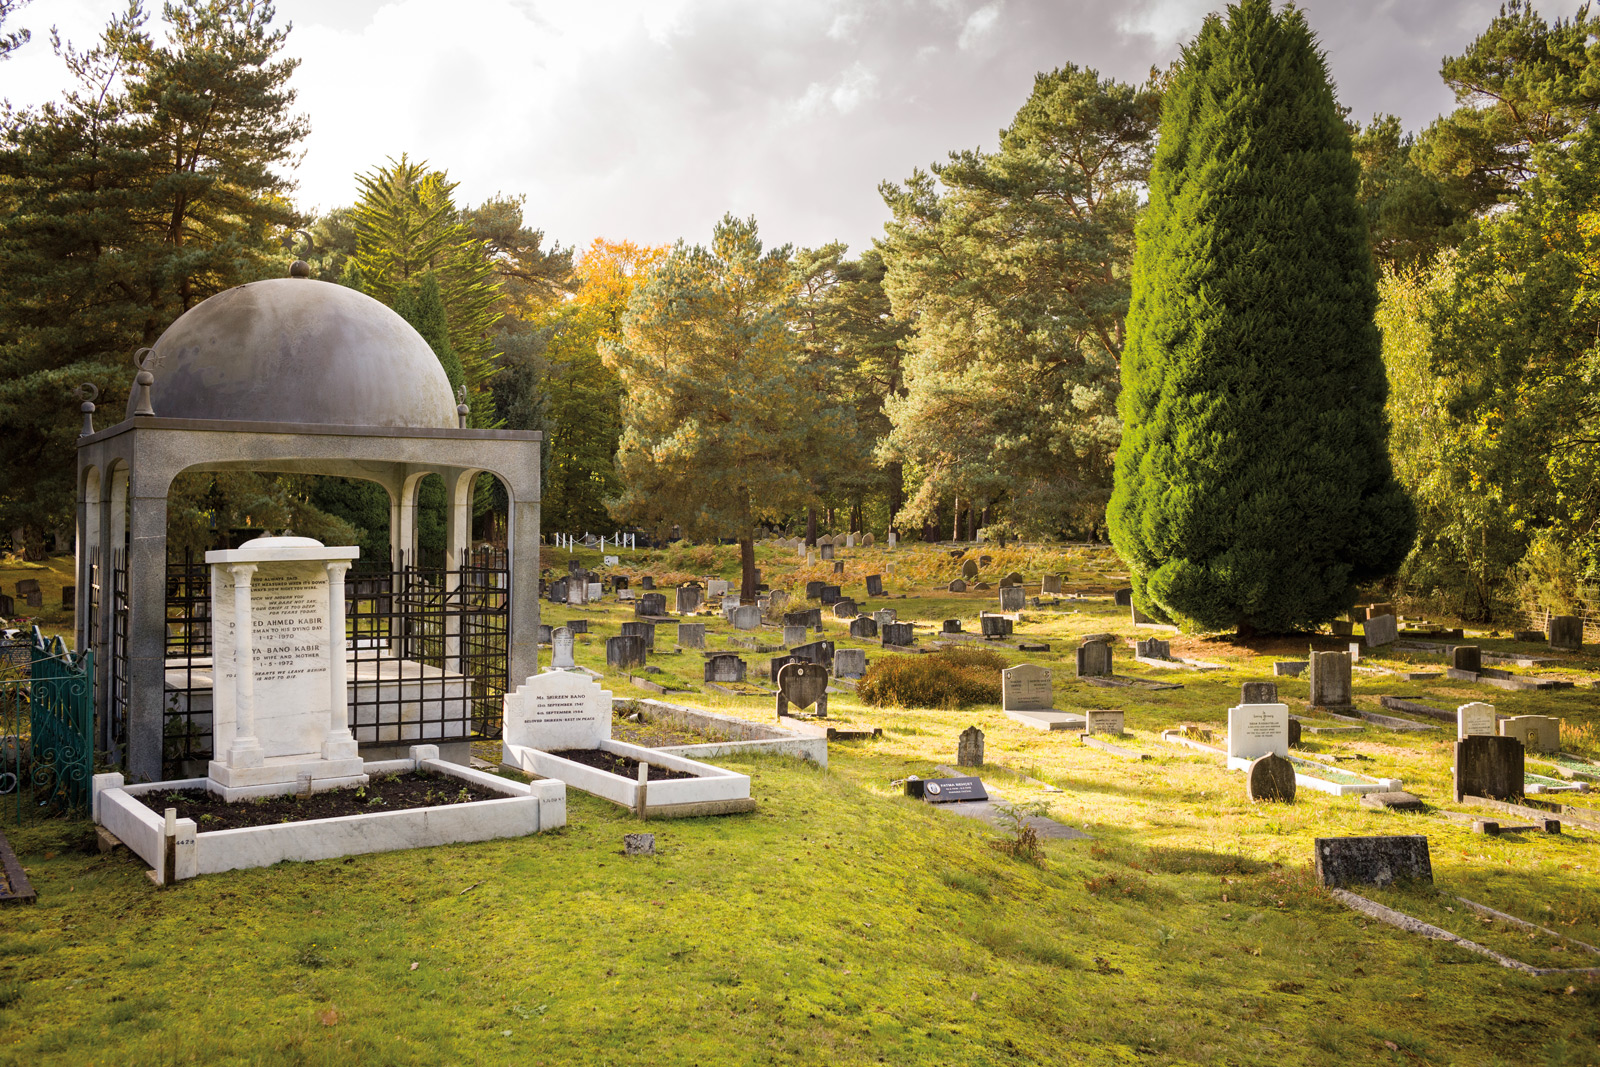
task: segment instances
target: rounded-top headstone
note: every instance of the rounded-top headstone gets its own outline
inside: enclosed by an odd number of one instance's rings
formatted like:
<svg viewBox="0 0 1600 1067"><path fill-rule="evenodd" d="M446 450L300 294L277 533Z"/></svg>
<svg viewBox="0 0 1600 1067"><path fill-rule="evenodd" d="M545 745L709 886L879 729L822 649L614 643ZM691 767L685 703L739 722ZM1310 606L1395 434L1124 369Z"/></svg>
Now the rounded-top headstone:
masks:
<svg viewBox="0 0 1600 1067"><path fill-rule="evenodd" d="M1296 792L1296 780L1293 764L1286 758L1270 753L1254 760L1250 765L1247 777L1247 795L1252 801L1259 802L1268 801L1293 802Z"/></svg>
<svg viewBox="0 0 1600 1067"><path fill-rule="evenodd" d="M973 560L966 560L962 566L962 577L968 580L975 579L979 572L979 567L977 561Z"/></svg>

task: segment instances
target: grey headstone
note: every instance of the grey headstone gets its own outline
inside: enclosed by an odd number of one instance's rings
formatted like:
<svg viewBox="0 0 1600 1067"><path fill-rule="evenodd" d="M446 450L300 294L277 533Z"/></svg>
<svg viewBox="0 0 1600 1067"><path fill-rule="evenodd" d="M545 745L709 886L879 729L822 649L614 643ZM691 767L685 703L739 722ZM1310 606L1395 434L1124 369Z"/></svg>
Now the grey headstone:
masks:
<svg viewBox="0 0 1600 1067"><path fill-rule="evenodd" d="M860 543L865 547L872 547L875 543L875 538L873 534L869 532L863 535Z"/></svg>
<svg viewBox="0 0 1600 1067"><path fill-rule="evenodd" d="M980 617L981 634L985 637L1001 637L1010 636L1014 630L1012 620L999 616L985 615Z"/></svg>
<svg viewBox="0 0 1600 1067"><path fill-rule="evenodd" d="M841 590L839 586L835 585L824 585L819 598L824 606L831 605L841 599Z"/></svg>
<svg viewBox="0 0 1600 1067"><path fill-rule="evenodd" d="M1170 641L1152 638L1145 640L1136 641L1136 655L1150 658L1166 660L1171 660Z"/></svg>
<svg viewBox="0 0 1600 1067"><path fill-rule="evenodd" d="M644 575L641 579L641 588L647 591L655 589L655 581L653 576L649 575Z"/></svg>
<svg viewBox="0 0 1600 1067"><path fill-rule="evenodd" d="M733 625L737 630L746 631L757 629L761 623L761 611L756 605L741 605L734 610L731 617Z"/></svg>
<svg viewBox="0 0 1600 1067"><path fill-rule="evenodd" d="M1135 605L1129 604L1131 624L1135 626L1151 624L1152 620L1147 616Z"/></svg>
<svg viewBox="0 0 1600 1067"><path fill-rule="evenodd" d="M843 598L833 603L833 616L838 619L851 619L857 616L858 610L855 600L848 598Z"/></svg>
<svg viewBox="0 0 1600 1067"><path fill-rule="evenodd" d="M873 638L878 636L879 628L877 621L869 616L859 616L851 621L849 631L851 637L859 639Z"/></svg>
<svg viewBox="0 0 1600 1067"><path fill-rule="evenodd" d="M785 625L783 631L783 643L786 648L805 643L809 634L808 626L803 625Z"/></svg>
<svg viewBox="0 0 1600 1067"><path fill-rule="evenodd" d="M1016 586L1022 586L1024 583L1023 575L1019 572L1012 572L1006 576L1004 580L1006 584Z"/></svg>
<svg viewBox="0 0 1600 1067"><path fill-rule="evenodd" d="M663 593L646 593L641 596L636 604L636 615L643 616L660 617L666 615L666 599Z"/></svg>
<svg viewBox="0 0 1600 1067"><path fill-rule="evenodd" d="M771 681L775 686L780 671L783 666L790 663L807 662L791 654L771 658L769 662L769 676Z"/></svg>
<svg viewBox="0 0 1600 1067"><path fill-rule="evenodd" d="M1329 624L1331 632L1334 636L1353 636L1354 630L1354 623L1348 620L1334 620Z"/></svg>
<svg viewBox="0 0 1600 1067"><path fill-rule="evenodd" d="M1246 705L1263 704L1278 704L1278 688L1275 682L1256 681L1242 683L1240 704Z"/></svg>
<svg viewBox="0 0 1600 1067"><path fill-rule="evenodd" d="M789 598L789 594L783 590L772 590L769 595L769 611L775 614L785 611Z"/></svg>
<svg viewBox="0 0 1600 1067"><path fill-rule="evenodd" d="M834 559L834 546L831 544L823 544L820 546L821 560L830 561Z"/></svg>
<svg viewBox="0 0 1600 1067"><path fill-rule="evenodd" d="M17 581L15 585L15 592L17 596L25 597L40 591L41 587L39 581L35 579L30 578Z"/></svg>
<svg viewBox="0 0 1600 1067"><path fill-rule="evenodd" d="M537 640L540 645L551 643L552 626L545 624L539 624Z"/></svg>
<svg viewBox="0 0 1600 1067"><path fill-rule="evenodd" d="M1427 837L1420 835L1401 836L1318 838L1314 841L1315 870L1319 885L1339 888L1371 884L1384 887L1398 881L1408 880L1432 883L1433 879Z"/></svg>
<svg viewBox="0 0 1600 1067"><path fill-rule="evenodd" d="M655 624L651 622L634 622L622 622L620 629L621 634L625 636L637 636L643 639L647 650L655 650Z"/></svg>
<svg viewBox="0 0 1600 1067"><path fill-rule="evenodd" d="M1307 668L1309 664L1305 661L1279 661L1274 663L1274 676L1280 676L1299 677Z"/></svg>
<svg viewBox="0 0 1600 1067"><path fill-rule="evenodd" d="M884 592L881 575L874 574L866 577L865 584L868 596L883 596Z"/></svg>
<svg viewBox="0 0 1600 1067"><path fill-rule="evenodd" d="M913 645L915 641L912 623L891 623L880 626L880 637L882 645L892 645L904 647Z"/></svg>
<svg viewBox="0 0 1600 1067"><path fill-rule="evenodd" d="M1026 596L1024 588L1020 585L1012 585L1010 586L1002 586L999 592L999 601L1001 610L1007 612L1020 612L1026 605Z"/></svg>
<svg viewBox="0 0 1600 1067"><path fill-rule="evenodd" d="M962 566L962 577L970 582L977 577L980 569L976 560L968 560L964 562Z"/></svg>
<svg viewBox="0 0 1600 1067"><path fill-rule="evenodd" d="M819 581L811 581L806 584L805 591L805 595L806 599L811 600L820 599L826 583Z"/></svg>
<svg viewBox="0 0 1600 1067"><path fill-rule="evenodd" d="M1077 677L1108 677L1113 675L1113 665L1112 647L1109 643L1099 642L1086 642L1076 652Z"/></svg>
<svg viewBox="0 0 1600 1067"><path fill-rule="evenodd" d="M947 584L947 591L952 592L959 592L963 593L967 591L967 584L964 580L956 579Z"/></svg>
<svg viewBox="0 0 1600 1067"><path fill-rule="evenodd" d="M585 634L589 633L589 621L586 619L570 619L563 624L575 634Z"/></svg>
<svg viewBox="0 0 1600 1067"><path fill-rule="evenodd" d="M678 627L677 645L682 648L704 649L706 628L705 623L680 623Z"/></svg>
<svg viewBox="0 0 1600 1067"><path fill-rule="evenodd" d="M705 663L703 681L708 682L731 683L743 682L746 676L747 666L741 657L733 653L717 653L708 657Z"/></svg>
<svg viewBox="0 0 1600 1067"><path fill-rule="evenodd" d="M644 665L646 660L646 649L644 637L635 635L621 635L606 639L607 666L622 669Z"/></svg>
<svg viewBox="0 0 1600 1067"><path fill-rule="evenodd" d="M942 624L942 633L963 633L960 619L945 619Z"/></svg>
<svg viewBox="0 0 1600 1067"><path fill-rule="evenodd" d="M809 644L797 646L790 649L790 654L801 661L819 664L825 666L831 662L835 653L835 644L831 641L817 641Z"/></svg>
<svg viewBox="0 0 1600 1067"><path fill-rule="evenodd" d="M548 586L547 595L550 602L564 604L568 601L568 579L562 578L551 581Z"/></svg>
<svg viewBox="0 0 1600 1067"><path fill-rule="evenodd" d="M1583 629L1582 618L1575 616L1552 615L1549 620L1547 631L1549 644L1552 649L1566 651L1580 651L1583 646Z"/></svg>
<svg viewBox="0 0 1600 1067"><path fill-rule="evenodd" d="M1345 707L1351 705L1351 660L1348 652L1310 652L1309 660L1310 705L1314 707Z"/></svg>
<svg viewBox="0 0 1600 1067"><path fill-rule="evenodd" d="M1031 664L1021 664L1001 671L1002 685L1002 709L1006 711L1044 711L1053 709L1052 673L1050 669Z"/></svg>
<svg viewBox="0 0 1600 1067"><path fill-rule="evenodd" d="M676 588L676 614L685 615L693 614L700 606L702 597L700 588L696 585L683 585Z"/></svg>
<svg viewBox="0 0 1600 1067"><path fill-rule="evenodd" d="M1510 800L1523 796L1525 788L1525 753L1523 743L1515 737L1472 735L1455 742L1454 755L1455 798L1458 803L1464 795L1472 795L1501 800Z"/></svg>
<svg viewBox="0 0 1600 1067"><path fill-rule="evenodd" d="M1482 667L1481 658L1481 651L1478 646L1464 645L1457 645L1452 650L1452 668L1473 673L1479 673Z"/></svg>
<svg viewBox="0 0 1600 1067"><path fill-rule="evenodd" d="M1042 576L1041 585L1041 594L1047 594L1060 595L1062 590L1062 576L1059 574L1046 574Z"/></svg>
<svg viewBox="0 0 1600 1067"><path fill-rule="evenodd" d="M1398 637L1397 619L1392 615L1381 615L1366 620L1364 627L1365 643L1368 648L1385 646L1393 643Z"/></svg>
<svg viewBox="0 0 1600 1067"><path fill-rule="evenodd" d="M651 833L629 833L623 835L624 845L624 854L629 855L651 856L655 855L655 835Z"/></svg>
<svg viewBox="0 0 1600 1067"><path fill-rule="evenodd" d="M1284 757L1269 753L1251 761L1247 777L1247 797L1256 802L1270 801L1293 802L1296 792L1296 778L1293 764Z"/></svg>
<svg viewBox="0 0 1600 1067"><path fill-rule="evenodd" d="M807 662L786 664L779 672L778 681L780 715L786 709L785 704L792 704L799 711L825 700L829 674L825 665Z"/></svg>
<svg viewBox="0 0 1600 1067"><path fill-rule="evenodd" d="M571 668L576 665L573 656L574 648L574 634L568 627L558 627L552 633L552 657L551 664L552 668Z"/></svg>
<svg viewBox="0 0 1600 1067"><path fill-rule="evenodd" d="M984 732L974 725L961 732L958 738L957 765L961 767L982 767L984 763Z"/></svg>
<svg viewBox="0 0 1600 1067"><path fill-rule="evenodd" d="M1132 607L1132 592L1131 588L1123 588L1116 591L1114 595L1116 606L1128 607Z"/></svg>
<svg viewBox="0 0 1600 1067"><path fill-rule="evenodd" d="M880 626L889 623L899 622L896 609L881 609L872 613L872 617Z"/></svg>
<svg viewBox="0 0 1600 1067"><path fill-rule="evenodd" d="M835 652L833 663L833 673L836 677L843 678L857 679L864 676L866 669L866 660L865 651L861 649L840 649Z"/></svg>

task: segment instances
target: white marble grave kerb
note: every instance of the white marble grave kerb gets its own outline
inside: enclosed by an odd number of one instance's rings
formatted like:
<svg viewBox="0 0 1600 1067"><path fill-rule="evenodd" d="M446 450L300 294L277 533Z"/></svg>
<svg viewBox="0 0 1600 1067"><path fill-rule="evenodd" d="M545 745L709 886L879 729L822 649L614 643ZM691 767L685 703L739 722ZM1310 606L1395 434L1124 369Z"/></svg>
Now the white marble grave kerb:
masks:
<svg viewBox="0 0 1600 1067"><path fill-rule="evenodd" d="M366 781L355 740L349 728L345 644L344 575L360 552L356 547L326 547L307 537L261 537L237 549L210 551L214 659L213 750L218 756L209 763L208 777L227 801L286 791L307 775L320 790Z"/></svg>

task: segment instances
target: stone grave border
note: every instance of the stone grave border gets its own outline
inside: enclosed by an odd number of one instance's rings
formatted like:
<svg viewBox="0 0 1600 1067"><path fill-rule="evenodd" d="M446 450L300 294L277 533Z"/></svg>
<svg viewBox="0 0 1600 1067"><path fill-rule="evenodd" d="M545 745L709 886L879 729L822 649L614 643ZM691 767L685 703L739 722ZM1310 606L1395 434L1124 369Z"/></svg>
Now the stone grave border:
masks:
<svg viewBox="0 0 1600 1067"><path fill-rule="evenodd" d="M1336 796L1359 796L1367 793L1400 791L1403 787L1402 780L1377 778L1362 773L1328 765L1291 753L1288 758L1296 770L1296 784ZM1161 731L1160 737L1165 742L1222 758L1230 771L1248 771L1251 760L1228 756L1225 750L1185 736L1180 730L1169 729ZM1317 768L1364 780L1359 783L1343 783L1316 776Z"/></svg>
<svg viewBox="0 0 1600 1067"><path fill-rule="evenodd" d="M454 777L503 795L493 800L202 832L191 819L177 819L176 837L168 839L163 818L136 798L146 793L208 788L209 778L126 784L121 773L95 774L92 787L93 819L152 867L155 884L165 884L167 841L172 840L174 880L293 861L302 862L370 853L525 836L566 825L566 790L562 781L520 783L438 759L436 744L411 746L409 758L365 763L364 774L383 775L426 770Z"/></svg>
<svg viewBox="0 0 1600 1067"><path fill-rule="evenodd" d="M1430 939L1446 941L1459 947L1488 957L1503 967L1536 977L1559 975L1600 975L1600 966L1588 968L1537 968L1445 930L1429 924L1346 889L1333 888L1328 891L1338 900L1353 910L1404 931ZM1458 896L1456 900L1474 910L1531 931L1540 931L1599 955L1600 949L1524 920Z"/></svg>
<svg viewBox="0 0 1600 1067"><path fill-rule="evenodd" d="M502 767L544 779L552 779L640 813L641 817L672 818L755 811L755 802L750 796L749 776L662 751L606 738L599 741L595 748L656 766L692 774L691 778L649 782L641 799L641 782L528 747L502 742Z"/></svg>
<svg viewBox="0 0 1600 1067"><path fill-rule="evenodd" d="M715 742L662 747L651 751L691 758L709 758L727 755L781 755L809 761L826 768L828 761L826 738L810 736L767 723L753 721L715 712L654 700L613 698L614 715L617 710L643 710L653 717L726 738Z"/></svg>

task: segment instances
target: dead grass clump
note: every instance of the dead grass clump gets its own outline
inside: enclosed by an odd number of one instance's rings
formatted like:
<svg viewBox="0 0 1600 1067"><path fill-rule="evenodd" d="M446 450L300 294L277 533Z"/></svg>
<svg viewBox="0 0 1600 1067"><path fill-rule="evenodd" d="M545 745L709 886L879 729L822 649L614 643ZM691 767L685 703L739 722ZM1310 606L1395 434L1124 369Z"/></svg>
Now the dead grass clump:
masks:
<svg viewBox="0 0 1600 1067"><path fill-rule="evenodd" d="M1008 664L998 653L983 649L949 648L927 655L890 655L877 657L858 687L858 692L867 705L949 709L1001 701L1001 672Z"/></svg>

